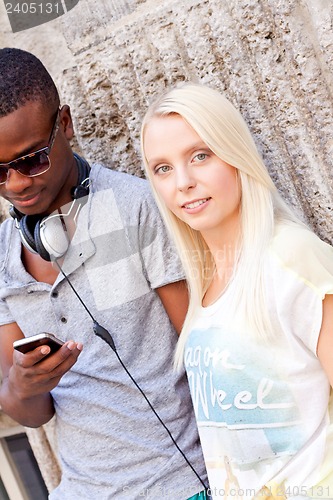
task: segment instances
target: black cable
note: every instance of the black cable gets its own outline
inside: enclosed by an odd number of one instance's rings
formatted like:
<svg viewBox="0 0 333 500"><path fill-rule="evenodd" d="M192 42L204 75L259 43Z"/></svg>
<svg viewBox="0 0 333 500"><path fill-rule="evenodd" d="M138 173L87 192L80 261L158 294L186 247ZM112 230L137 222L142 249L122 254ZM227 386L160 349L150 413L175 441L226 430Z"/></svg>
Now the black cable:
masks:
<svg viewBox="0 0 333 500"><path fill-rule="evenodd" d="M123 362L119 355L115 349L115 353L119 361L123 368L142 395L145 399L151 409L161 424L167 432L170 438L174 445L181 454L188 465L192 470L196 476L203 486L206 491L207 487L193 466L172 435L171 431L169 429L157 412L139 384L135 380Z"/></svg>
<svg viewBox="0 0 333 500"><path fill-rule="evenodd" d="M183 457L188 466L189 466L206 491L207 487L206 485L185 454L179 446L169 429L157 412L143 390L134 378L125 365L117 351L112 337L109 331L99 324L95 319L77 292L67 276L64 272L56 259L54 259L60 271L71 288L93 321L93 327L94 333L107 343L115 353L118 360L126 373L140 392L155 415L168 434L172 442Z"/></svg>
<svg viewBox="0 0 333 500"><path fill-rule="evenodd" d="M55 262L60 271L71 288L79 300L81 304L82 304L86 311L94 322L95 322L95 320L93 316L81 298L73 286L68 277L64 272L58 262L56 258L55 261Z"/></svg>

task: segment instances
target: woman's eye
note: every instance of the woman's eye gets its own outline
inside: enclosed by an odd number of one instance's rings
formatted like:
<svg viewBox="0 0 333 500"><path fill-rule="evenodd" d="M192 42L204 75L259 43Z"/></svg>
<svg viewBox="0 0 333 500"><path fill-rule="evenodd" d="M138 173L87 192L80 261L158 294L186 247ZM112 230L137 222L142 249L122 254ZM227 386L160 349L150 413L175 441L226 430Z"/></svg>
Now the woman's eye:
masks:
<svg viewBox="0 0 333 500"><path fill-rule="evenodd" d="M171 168L167 165L164 165L160 166L155 169L155 173L160 174L162 174L168 172L170 169Z"/></svg>
<svg viewBox="0 0 333 500"><path fill-rule="evenodd" d="M203 161L207 158L208 155L205 153L201 153L197 154L194 158L194 160Z"/></svg>

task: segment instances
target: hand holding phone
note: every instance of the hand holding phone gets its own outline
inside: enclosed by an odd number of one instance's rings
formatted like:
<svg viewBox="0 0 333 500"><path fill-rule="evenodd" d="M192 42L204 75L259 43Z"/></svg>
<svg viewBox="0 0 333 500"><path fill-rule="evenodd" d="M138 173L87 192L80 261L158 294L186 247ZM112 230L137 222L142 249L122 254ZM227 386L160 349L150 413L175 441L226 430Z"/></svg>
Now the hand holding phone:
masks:
<svg viewBox="0 0 333 500"><path fill-rule="evenodd" d="M51 350L50 353L51 354L57 351L65 343L59 339L51 333L41 333L33 336L28 337L14 341L13 345L14 349L15 349L23 353L26 353L31 351L38 347L45 345L49 346Z"/></svg>

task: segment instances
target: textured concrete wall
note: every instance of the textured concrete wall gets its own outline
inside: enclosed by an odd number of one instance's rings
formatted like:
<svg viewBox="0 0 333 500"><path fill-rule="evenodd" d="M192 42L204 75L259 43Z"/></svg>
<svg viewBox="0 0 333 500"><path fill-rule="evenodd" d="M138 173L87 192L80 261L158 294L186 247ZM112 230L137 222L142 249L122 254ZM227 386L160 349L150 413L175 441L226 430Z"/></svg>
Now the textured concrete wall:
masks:
<svg viewBox="0 0 333 500"><path fill-rule="evenodd" d="M57 81L63 100L71 105L76 131L76 147L91 160L101 160L117 169L142 175L139 153L139 137L140 121L148 104L155 95L174 83L185 80L204 82L223 91L242 112L252 131L276 184L286 199L303 213L321 237L333 243L332 117L333 95L333 3L328 0L164 0L80 0L78 6L61 18L46 25L13 35L9 30L9 25L0 9L0 20L6 28L0 38L0 45L14 45L30 50L43 59Z"/></svg>
<svg viewBox="0 0 333 500"><path fill-rule="evenodd" d="M64 32L68 45L75 57L76 67L67 71L62 93L73 108L80 146L88 157L107 161L114 160L116 168L137 173L140 164L138 135L140 120L149 100L167 86L182 80L199 80L222 90L242 111L253 132L271 173L284 196L295 206L301 209L320 235L333 241L332 209L332 78L333 50L332 24L333 6L331 1L307 2L280 0L252 1L246 0L172 1L166 2L146 2L114 24L100 26L99 31L88 27L80 39L77 32L69 29L71 22L69 15L64 21L68 28ZM82 8L89 5L89 0L81 0Z"/></svg>

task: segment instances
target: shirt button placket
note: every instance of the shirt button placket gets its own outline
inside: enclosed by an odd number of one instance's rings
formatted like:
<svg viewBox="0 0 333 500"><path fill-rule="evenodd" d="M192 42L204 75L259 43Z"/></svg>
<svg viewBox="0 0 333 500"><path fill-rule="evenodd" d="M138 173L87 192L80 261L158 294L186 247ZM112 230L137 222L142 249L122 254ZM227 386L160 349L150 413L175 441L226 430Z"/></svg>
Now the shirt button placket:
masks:
<svg viewBox="0 0 333 500"><path fill-rule="evenodd" d="M58 291L55 290L51 292L51 298L54 299L58 298L59 296L59 295ZM67 322L67 318L63 316L62 317L61 315L60 320L63 324L66 324Z"/></svg>

